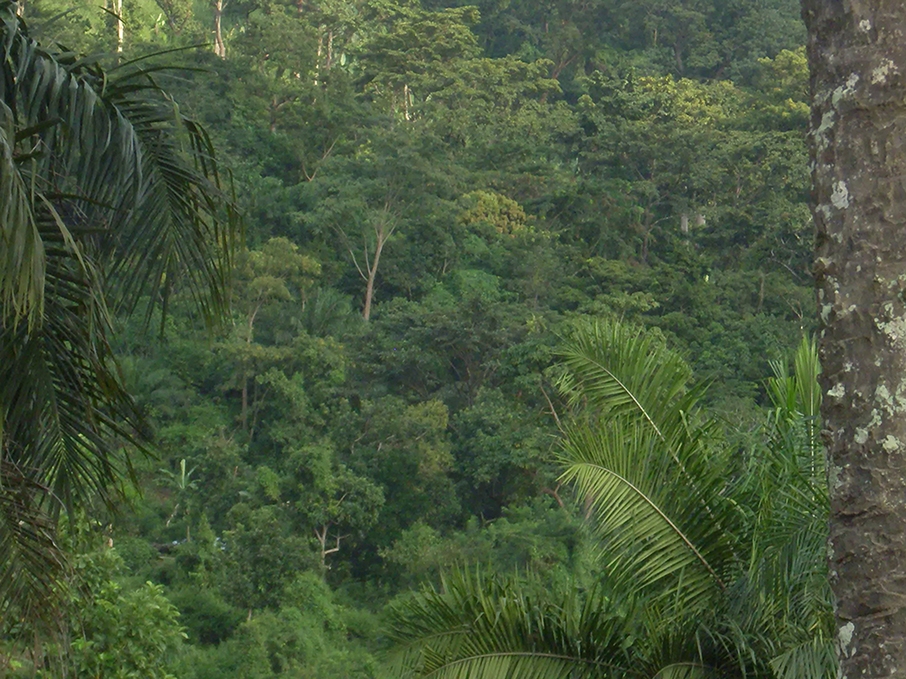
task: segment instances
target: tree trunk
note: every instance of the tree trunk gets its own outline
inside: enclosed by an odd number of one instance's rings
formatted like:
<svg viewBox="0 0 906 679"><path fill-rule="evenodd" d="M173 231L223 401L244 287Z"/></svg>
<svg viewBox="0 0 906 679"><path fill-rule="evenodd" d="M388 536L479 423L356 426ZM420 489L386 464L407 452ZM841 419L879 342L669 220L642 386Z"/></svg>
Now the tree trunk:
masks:
<svg viewBox="0 0 906 679"><path fill-rule="evenodd" d="M323 34L322 32L325 27L323 25L318 28L318 41L315 64L315 76L313 85L317 87L320 81L320 70L323 48Z"/></svg>
<svg viewBox="0 0 906 679"><path fill-rule="evenodd" d="M906 666L906 422L906 154L906 106L904 100L906 65L906 3L898 0L802 0L808 30L812 96L812 149L815 215L817 230L815 271L821 320L822 385L827 395L822 408L827 448L831 506L829 559L831 579L837 602L838 642L842 678L903 676Z"/></svg>
<svg viewBox="0 0 906 679"><path fill-rule="evenodd" d="M329 529L331 525L328 523L314 529L315 534L320 546L320 562L322 575L326 574L329 569L327 565L326 558L328 555L339 552L342 536L336 536L336 542L334 547L328 548L326 546L329 535Z"/></svg>
<svg viewBox="0 0 906 679"><path fill-rule="evenodd" d="M117 46L116 51L118 55L123 52L124 38L124 27L125 27L123 15L124 10L123 5L123 0L114 0L113 5L113 10L116 16L117 42Z"/></svg>
<svg viewBox="0 0 906 679"><path fill-rule="evenodd" d="M410 110L411 100L410 89L408 84L404 84L403 93L403 102L404 118L407 122L411 120L411 115Z"/></svg>
<svg viewBox="0 0 906 679"><path fill-rule="evenodd" d="M355 267L362 279L366 283L362 313L365 321L370 321L376 279L383 250L389 240L395 231L397 226L391 212L391 202L389 198L371 226L374 236L374 251L370 252L368 235L363 234L364 241L361 264L356 253L358 248L351 243L347 233L339 226L334 227L346 244L349 253Z"/></svg>
<svg viewBox="0 0 906 679"><path fill-rule="evenodd" d="M369 322L374 292L374 287L380 259L386 239L384 236L384 228L379 228L377 232L375 251L370 265L367 270L367 274L365 295L363 311L363 319Z"/></svg>
<svg viewBox="0 0 906 679"><path fill-rule="evenodd" d="M222 29L223 0L214 0L212 4L214 12L214 31L215 35L214 50L216 55L222 59L226 59L225 45L223 40Z"/></svg>
<svg viewBox="0 0 906 679"><path fill-rule="evenodd" d="M682 55L682 44L678 41L674 43L673 50L678 74L681 76L684 74L684 63Z"/></svg>
<svg viewBox="0 0 906 679"><path fill-rule="evenodd" d="M324 68L325 73L327 73L331 70L333 59L333 31L329 29L327 39L326 54L326 58Z"/></svg>
<svg viewBox="0 0 906 679"><path fill-rule="evenodd" d="M248 433L248 423L249 401L248 387L249 379L247 373L243 375L241 391L241 405L240 422L243 433Z"/></svg>

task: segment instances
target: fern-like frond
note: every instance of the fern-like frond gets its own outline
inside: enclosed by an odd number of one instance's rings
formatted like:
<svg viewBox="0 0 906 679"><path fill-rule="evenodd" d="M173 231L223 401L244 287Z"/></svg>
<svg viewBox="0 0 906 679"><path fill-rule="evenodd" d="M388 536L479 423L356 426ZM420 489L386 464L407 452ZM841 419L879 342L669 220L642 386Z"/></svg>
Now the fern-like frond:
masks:
<svg viewBox="0 0 906 679"><path fill-rule="evenodd" d="M212 321L225 313L231 264L240 231L229 198L222 190L211 144L203 130L185 117L153 80L155 69L133 64L110 78L95 61L39 45L28 33L9 0L0 0L0 462L0 522L19 511L23 532L10 528L0 535L0 580L10 601L18 598L21 612L31 609L23 603L40 584L48 602L58 571L51 566L61 560L52 535L59 509L97 501L111 503L123 479L133 473L127 449L134 449L144 434L142 420L125 388L109 343L111 324L109 308L133 308L139 296L150 295L150 308L163 303L180 277L205 318Z"/></svg>
<svg viewBox="0 0 906 679"><path fill-rule="evenodd" d="M776 679L832 679L838 675L837 666L836 650L832 641L819 639L811 639L797 646L788 649L771 660L770 665Z"/></svg>
<svg viewBox="0 0 906 679"><path fill-rule="evenodd" d="M485 578L467 571L458 571L446 577L440 590L425 590L414 598L395 607L392 614L392 636L397 642L396 670L401 676L485 679L534 679L611 677L616 678L642 677L646 674L627 648L627 618L617 614L605 599L594 593L587 593L584 599L575 591L557 595L526 583L499 577Z"/></svg>
<svg viewBox="0 0 906 679"><path fill-rule="evenodd" d="M617 321L599 320L578 325L565 342L561 354L565 371L557 384L573 406L596 412L602 417L610 418L626 416L637 418L648 426L671 448L683 434L685 423L693 422L704 387L690 388L691 370L679 355L652 334Z"/></svg>
<svg viewBox="0 0 906 679"><path fill-rule="evenodd" d="M64 565L60 550L54 539L55 527L37 501L44 489L37 487L30 475L8 461L0 461L0 474L4 484L0 494L0 564L0 620L7 620L12 616L27 620L50 620L57 587L61 587Z"/></svg>
<svg viewBox="0 0 906 679"><path fill-rule="evenodd" d="M727 587L727 578L736 562L734 555L735 535L727 531L737 528L738 514L721 494L723 481L692 458L681 472L664 450L662 440L643 425L618 418L594 425L567 427L561 460L567 468L562 479L575 483L601 538L601 552L609 573L625 586L650 592L659 589L679 606L700 604ZM695 487L686 479L694 473Z"/></svg>
<svg viewBox="0 0 906 679"><path fill-rule="evenodd" d="M627 586L649 590L661 588L663 594L684 606L727 587L729 574L741 560L736 548L741 532L739 511L726 498L728 459L715 424L699 413L700 390L689 387L691 372L679 356L650 334L615 321L599 321L576 327L563 352L565 369L559 385L574 407L574 424L566 426L561 461L566 469L562 479L575 482L600 533L602 549L610 572ZM683 592L675 590L682 582Z"/></svg>

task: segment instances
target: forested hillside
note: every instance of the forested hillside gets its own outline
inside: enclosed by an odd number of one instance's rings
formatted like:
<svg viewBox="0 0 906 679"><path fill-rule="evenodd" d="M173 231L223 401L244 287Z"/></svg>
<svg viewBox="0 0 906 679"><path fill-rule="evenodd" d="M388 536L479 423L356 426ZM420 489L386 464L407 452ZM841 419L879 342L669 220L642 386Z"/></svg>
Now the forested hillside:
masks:
<svg viewBox="0 0 906 679"><path fill-rule="evenodd" d="M797 0L274 0L112 0L103 8L86 0L25 0L21 14L37 40L96 57L111 73L138 58L187 115L205 126L246 228L233 275L229 322L208 328L193 305L192 290L174 267L166 314L146 296L135 313L117 320L114 346L124 378L154 435L149 456L136 451L136 478L120 511L69 516L66 534L74 565L70 624L76 676L197 679L295 677L393 677L388 611L403 608L421 583L437 584L452 567L479 564L483 574L531 573L525 591L590 590L601 576L598 542L572 480L561 477L565 431L589 416L564 363L565 347L592 320L645 328L654 347L669 346L703 385L694 406L709 413L707 446L736 479L752 470L738 461L803 433L776 413L797 403L766 387L814 324L806 135L808 115L804 30ZM1 671L50 677L61 640L34 647L31 630L5 620Z"/></svg>

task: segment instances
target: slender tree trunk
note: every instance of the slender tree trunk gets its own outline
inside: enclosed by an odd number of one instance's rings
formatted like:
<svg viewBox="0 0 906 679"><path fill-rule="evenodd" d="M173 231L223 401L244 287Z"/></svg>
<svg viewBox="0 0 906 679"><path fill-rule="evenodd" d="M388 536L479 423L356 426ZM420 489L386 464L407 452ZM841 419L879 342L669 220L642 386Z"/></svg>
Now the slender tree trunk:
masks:
<svg viewBox="0 0 906 679"><path fill-rule="evenodd" d="M277 99L276 94L272 98L270 109L270 116L269 129L272 134L276 133L277 125L277 118L278 112L280 108L280 104Z"/></svg>
<svg viewBox="0 0 906 679"><path fill-rule="evenodd" d="M836 596L841 677L864 678L903 676L906 671L906 227L906 78L906 4L901 0L802 0L808 30L812 96L812 154L817 247L815 268L821 321L822 385L827 395L822 410L827 448L831 504L829 560L831 581Z"/></svg>
<svg viewBox="0 0 906 679"><path fill-rule="evenodd" d="M366 284L363 308L363 317L366 322L370 320L375 284L383 249L395 231L396 227L390 211L390 204L389 199L384 207L380 216L373 226L375 240L374 247L374 253L370 252L367 237L365 240L362 265L360 264L355 249L350 243L346 233L341 228L336 229L347 243L349 252L357 271Z"/></svg>
<svg viewBox="0 0 906 679"><path fill-rule="evenodd" d="M341 537L336 535L335 547L326 548L330 525L329 523L322 526L314 528L314 532L320 545L320 562L322 575L324 575L328 569L326 559L327 556L340 551Z"/></svg>
<svg viewBox="0 0 906 679"><path fill-rule="evenodd" d="M404 118L407 122L411 120L410 107L411 99L410 94L410 90L408 84L404 84L403 93L403 100Z"/></svg>
<svg viewBox="0 0 906 679"><path fill-rule="evenodd" d="M226 58L225 44L223 40L222 29L223 0L214 0L212 4L214 13L214 31L215 35L214 50L216 55L222 59Z"/></svg>
<svg viewBox="0 0 906 679"><path fill-rule="evenodd" d="M333 31L329 29L327 37L326 54L326 58L324 67L325 73L329 72L332 66L333 58Z"/></svg>
<svg viewBox="0 0 906 679"><path fill-rule="evenodd" d="M377 235L375 250L373 257L367 270L367 275L363 314L364 321L370 320L371 310L374 292L374 287L380 259L384 245L387 239L384 235L384 227L376 229Z"/></svg>
<svg viewBox="0 0 906 679"><path fill-rule="evenodd" d="M684 73L684 63L682 55L682 44L678 41L675 42L673 47L674 55L678 73L682 76Z"/></svg>
<svg viewBox="0 0 906 679"><path fill-rule="evenodd" d="M320 70L323 48L323 32L324 26L320 26L318 32L318 42L316 54L315 72L314 85L317 86L320 80Z"/></svg>
<svg viewBox="0 0 906 679"><path fill-rule="evenodd" d="M352 244L346 232L340 226L335 227L337 232L342 238L346 245L351 258L356 269L362 279L366 284L362 314L365 321L370 320L371 311L377 274L383 249L395 231L397 226L391 210L391 199L388 198L380 214L372 224L374 235L374 251L371 253L368 237L363 235L365 241L362 253L362 261L360 262L357 253L358 248Z"/></svg>
<svg viewBox="0 0 906 679"><path fill-rule="evenodd" d="M117 40L117 46L116 51L118 55L123 52L124 40L124 27L125 27L123 14L124 10L123 5L123 0L113 0L113 10L116 16Z"/></svg>

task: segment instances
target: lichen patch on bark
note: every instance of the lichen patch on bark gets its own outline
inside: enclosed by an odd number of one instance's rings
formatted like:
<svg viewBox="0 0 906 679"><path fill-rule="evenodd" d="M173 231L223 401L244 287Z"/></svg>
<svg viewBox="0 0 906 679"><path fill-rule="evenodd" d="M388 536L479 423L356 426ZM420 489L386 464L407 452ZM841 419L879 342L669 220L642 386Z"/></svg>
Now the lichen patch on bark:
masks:
<svg viewBox="0 0 906 679"><path fill-rule="evenodd" d="M841 179L840 181L835 182L830 199L833 206L838 209L847 209L850 205L850 198L848 189L845 183Z"/></svg>
<svg viewBox="0 0 906 679"><path fill-rule="evenodd" d="M851 97L856 93L856 87L861 77L856 73L851 73L844 85L839 86L833 90L831 97L832 105L836 108L844 98Z"/></svg>
<svg viewBox="0 0 906 679"><path fill-rule="evenodd" d="M851 621L849 621L841 626L838 631L838 641L840 650L847 655L851 654L849 648L852 642L854 631L855 633L855 624Z"/></svg>
<svg viewBox="0 0 906 679"><path fill-rule="evenodd" d="M894 62L889 59L884 59L881 64L872 71L871 78L872 84L877 84L884 83L891 74L896 74L899 72Z"/></svg>
<svg viewBox="0 0 906 679"><path fill-rule="evenodd" d="M886 452L893 452L899 450L901 446L901 442L895 437L891 435L887 435L882 442L882 446Z"/></svg>

